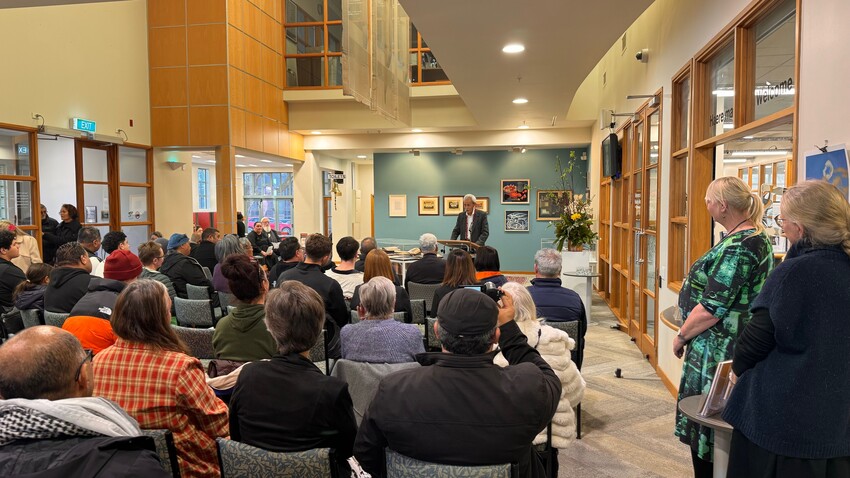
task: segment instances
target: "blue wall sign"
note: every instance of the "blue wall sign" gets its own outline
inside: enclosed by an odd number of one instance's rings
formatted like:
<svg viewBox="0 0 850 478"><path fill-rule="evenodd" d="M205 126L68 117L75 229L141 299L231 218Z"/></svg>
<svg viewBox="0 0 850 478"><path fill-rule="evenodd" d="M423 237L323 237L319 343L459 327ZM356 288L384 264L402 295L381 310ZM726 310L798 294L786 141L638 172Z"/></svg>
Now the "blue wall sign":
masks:
<svg viewBox="0 0 850 478"><path fill-rule="evenodd" d="M17 153L17 155L21 156L30 154L29 153L29 149L28 145L18 144L20 145L16 145Z"/></svg>
<svg viewBox="0 0 850 478"><path fill-rule="evenodd" d="M71 118L71 129L91 133L96 133L96 123L97 122L80 118Z"/></svg>

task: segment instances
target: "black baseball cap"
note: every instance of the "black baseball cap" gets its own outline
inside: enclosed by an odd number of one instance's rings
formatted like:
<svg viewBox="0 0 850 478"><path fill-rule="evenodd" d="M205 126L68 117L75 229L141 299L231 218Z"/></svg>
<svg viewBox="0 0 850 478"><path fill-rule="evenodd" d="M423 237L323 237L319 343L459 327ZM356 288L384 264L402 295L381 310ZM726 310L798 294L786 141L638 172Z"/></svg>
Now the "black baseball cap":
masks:
<svg viewBox="0 0 850 478"><path fill-rule="evenodd" d="M451 334L460 337L481 335L491 331L497 326L499 309L496 302L482 292L470 289L456 289L448 294L440 301L438 311L438 321L441 327Z"/></svg>

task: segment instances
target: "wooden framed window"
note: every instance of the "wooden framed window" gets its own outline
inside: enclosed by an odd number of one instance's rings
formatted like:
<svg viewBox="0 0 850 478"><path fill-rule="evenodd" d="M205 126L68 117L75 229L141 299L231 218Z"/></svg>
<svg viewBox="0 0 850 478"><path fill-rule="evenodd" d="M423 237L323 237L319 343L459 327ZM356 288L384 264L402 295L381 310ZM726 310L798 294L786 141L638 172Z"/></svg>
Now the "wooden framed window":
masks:
<svg viewBox="0 0 850 478"><path fill-rule="evenodd" d="M34 128L23 128L11 125L0 124L0 219L8 221L37 238L40 245L40 236L41 224L37 181L37 163L34 159L37 155L37 135Z"/></svg>
<svg viewBox="0 0 850 478"><path fill-rule="evenodd" d="M671 164L670 168L669 221L668 272L668 287L677 293L681 288L682 281L687 274L687 239L688 217L687 213L688 195L688 169L690 134L691 90L691 62L681 69L673 79L672 112Z"/></svg>
<svg viewBox="0 0 850 478"><path fill-rule="evenodd" d="M341 0L286 0L285 9L284 39L285 43L286 88L342 88L342 68L341 64L342 46L342 7Z"/></svg>
<svg viewBox="0 0 850 478"><path fill-rule="evenodd" d="M450 82L447 76L416 27L411 22L410 27L410 81L412 85L435 84L449 84Z"/></svg>

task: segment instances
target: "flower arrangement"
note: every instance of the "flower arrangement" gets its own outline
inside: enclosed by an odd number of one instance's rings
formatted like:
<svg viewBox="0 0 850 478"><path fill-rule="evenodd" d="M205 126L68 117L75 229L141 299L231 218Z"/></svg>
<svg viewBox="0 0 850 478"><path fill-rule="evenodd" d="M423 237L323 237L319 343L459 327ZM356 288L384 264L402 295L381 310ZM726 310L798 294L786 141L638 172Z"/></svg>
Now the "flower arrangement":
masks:
<svg viewBox="0 0 850 478"><path fill-rule="evenodd" d="M566 199L559 220L553 222L555 229L555 246L559 252L567 245L568 250L582 250L585 244L591 244L599 238L598 234L592 230L593 222L591 203L591 198L580 194L576 194ZM556 170L559 180L558 187L562 190L573 190L573 174L580 174L574 168L576 159L574 150L569 152L570 158L565 167L561 162L560 158L556 156Z"/></svg>

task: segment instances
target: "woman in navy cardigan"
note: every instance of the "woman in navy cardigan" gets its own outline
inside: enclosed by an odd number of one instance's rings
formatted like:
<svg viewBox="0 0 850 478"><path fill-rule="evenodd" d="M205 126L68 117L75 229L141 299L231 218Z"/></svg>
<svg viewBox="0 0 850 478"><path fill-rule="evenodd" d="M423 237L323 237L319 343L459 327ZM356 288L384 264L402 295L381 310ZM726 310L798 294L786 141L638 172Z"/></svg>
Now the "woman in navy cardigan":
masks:
<svg viewBox="0 0 850 478"><path fill-rule="evenodd" d="M776 220L792 244L784 262L769 276L752 307L752 320L744 330L735 348L731 381L737 382L722 417L735 427L731 444L728 477L817 477L850 476L850 363L846 355L850 345L850 205L840 191L825 181L807 181L790 188L781 200L781 214Z"/></svg>

